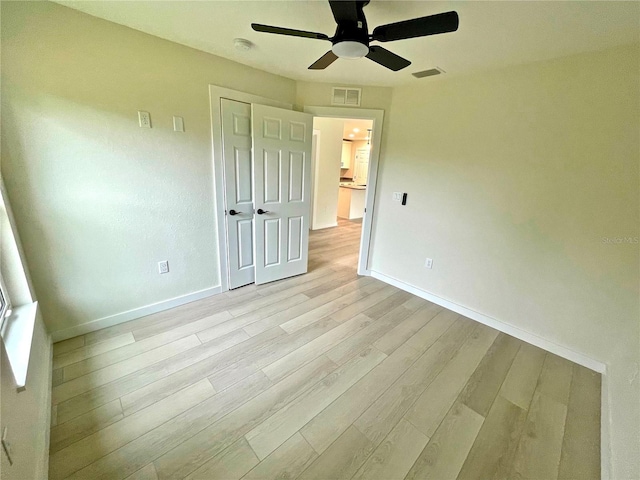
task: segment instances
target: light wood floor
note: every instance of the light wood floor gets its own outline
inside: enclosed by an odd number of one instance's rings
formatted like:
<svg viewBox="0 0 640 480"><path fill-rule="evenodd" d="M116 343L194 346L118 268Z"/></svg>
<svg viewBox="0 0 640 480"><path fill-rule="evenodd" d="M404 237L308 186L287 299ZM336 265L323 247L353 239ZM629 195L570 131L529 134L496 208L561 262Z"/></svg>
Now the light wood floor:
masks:
<svg viewBox="0 0 640 480"><path fill-rule="evenodd" d="M339 227L311 233L309 274L262 286L254 285L55 344L54 349L50 479L294 479L488 479L492 478L581 479L600 478L600 375L371 278L357 277L355 270L361 224L341 220Z"/></svg>

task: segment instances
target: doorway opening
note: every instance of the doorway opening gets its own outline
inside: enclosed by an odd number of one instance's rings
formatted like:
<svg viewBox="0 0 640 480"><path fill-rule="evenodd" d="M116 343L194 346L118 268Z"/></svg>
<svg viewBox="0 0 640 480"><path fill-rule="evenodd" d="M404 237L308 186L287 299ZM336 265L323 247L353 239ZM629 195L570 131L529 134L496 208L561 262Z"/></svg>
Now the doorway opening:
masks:
<svg viewBox="0 0 640 480"><path fill-rule="evenodd" d="M331 235L335 242L334 255L341 255L350 250L351 244L357 244L357 270L360 275L370 275L368 263L381 132L382 128L383 112L379 110L370 110L328 107L305 107L305 112L314 114L313 124L312 163L312 202L311 225L312 233L332 228L338 230ZM343 260L355 262L353 254Z"/></svg>
<svg viewBox="0 0 640 480"><path fill-rule="evenodd" d="M364 214L373 126L373 119L362 119L326 117L315 117L313 125L314 131L314 139L312 153L313 162L311 231L317 231L328 228L337 228L333 235L334 240L333 259L345 257L343 261L357 265L357 254L354 260L353 251L358 252Z"/></svg>

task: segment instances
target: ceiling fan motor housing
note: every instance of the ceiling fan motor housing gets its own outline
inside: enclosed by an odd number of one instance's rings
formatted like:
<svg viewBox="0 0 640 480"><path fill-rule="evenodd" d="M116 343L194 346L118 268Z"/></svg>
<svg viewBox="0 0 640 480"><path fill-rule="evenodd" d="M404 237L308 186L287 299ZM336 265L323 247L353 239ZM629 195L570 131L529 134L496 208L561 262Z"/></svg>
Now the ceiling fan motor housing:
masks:
<svg viewBox="0 0 640 480"><path fill-rule="evenodd" d="M343 21L338 24L335 34L332 40L332 49L333 53L342 58L359 58L363 57L369 53L369 38L368 29L365 16L362 8L369 2L366 2L357 2L357 21L353 22L349 21Z"/></svg>

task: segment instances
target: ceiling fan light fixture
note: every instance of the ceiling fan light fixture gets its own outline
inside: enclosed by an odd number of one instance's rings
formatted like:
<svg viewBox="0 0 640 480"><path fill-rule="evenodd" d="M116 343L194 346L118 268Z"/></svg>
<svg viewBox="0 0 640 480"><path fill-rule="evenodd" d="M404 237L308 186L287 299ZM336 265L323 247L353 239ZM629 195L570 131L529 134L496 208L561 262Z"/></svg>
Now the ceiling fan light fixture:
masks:
<svg viewBox="0 0 640 480"><path fill-rule="evenodd" d="M335 55L341 58L355 59L365 57L369 52L369 47L366 45L359 42L353 41L343 41L336 43L332 46L332 50Z"/></svg>

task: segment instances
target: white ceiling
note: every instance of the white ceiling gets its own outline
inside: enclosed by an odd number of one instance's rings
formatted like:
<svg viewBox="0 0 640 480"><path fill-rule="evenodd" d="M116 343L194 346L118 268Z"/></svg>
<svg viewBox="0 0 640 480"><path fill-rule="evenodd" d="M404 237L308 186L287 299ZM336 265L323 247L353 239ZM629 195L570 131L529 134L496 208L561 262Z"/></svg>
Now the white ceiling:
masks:
<svg viewBox="0 0 640 480"><path fill-rule="evenodd" d="M373 120L351 119L345 119L344 122L343 139L360 140L366 140L368 132L367 130L373 128ZM349 137L352 133L353 137ZM355 129L359 130L356 133Z"/></svg>
<svg viewBox="0 0 640 480"><path fill-rule="evenodd" d="M453 10L460 14L460 26L458 32L387 43L383 46L412 61L412 65L399 72L392 72L366 59L350 60L340 59L323 71L310 71L306 68L330 48L330 42L254 32L249 25L253 22L320 32L333 36L335 25L328 2L319 0L271 1L74 1L60 0L60 4L166 39L293 79L324 82L387 86L417 82L411 73L438 66L451 75L553 58L640 41L640 2L596 1L476 1L454 2L426 1L373 1L364 9L371 32L378 25ZM233 45L233 38L246 38L255 44L255 48L247 52L237 51Z"/></svg>

